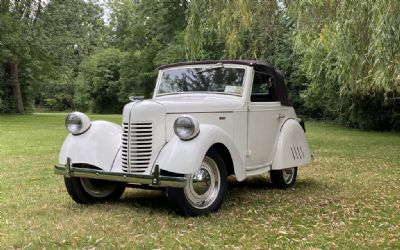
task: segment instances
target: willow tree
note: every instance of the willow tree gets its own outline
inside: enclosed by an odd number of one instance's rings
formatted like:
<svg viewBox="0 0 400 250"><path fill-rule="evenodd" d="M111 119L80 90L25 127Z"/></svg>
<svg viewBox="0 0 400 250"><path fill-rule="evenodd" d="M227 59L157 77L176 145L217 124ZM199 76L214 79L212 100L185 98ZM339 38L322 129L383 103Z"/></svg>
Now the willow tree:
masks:
<svg viewBox="0 0 400 250"><path fill-rule="evenodd" d="M302 57L302 67L311 83L304 95L304 99L311 112L320 115L337 118L349 125L369 129L381 129L400 128L400 19L398 13L400 13L400 1L383 0L379 1L362 0L358 1L343 1L302 0L298 1L288 1L291 16L295 18L297 22L294 38L295 49Z"/></svg>
<svg viewBox="0 0 400 250"><path fill-rule="evenodd" d="M187 48L187 55L188 59L210 59L229 58L240 59L247 58L258 59L268 57L273 51L276 41L277 33L279 29L278 21L279 9L277 1L273 0L264 1L250 0L203 0L199 1L191 1L189 5L189 11L188 24L185 31L185 40Z"/></svg>

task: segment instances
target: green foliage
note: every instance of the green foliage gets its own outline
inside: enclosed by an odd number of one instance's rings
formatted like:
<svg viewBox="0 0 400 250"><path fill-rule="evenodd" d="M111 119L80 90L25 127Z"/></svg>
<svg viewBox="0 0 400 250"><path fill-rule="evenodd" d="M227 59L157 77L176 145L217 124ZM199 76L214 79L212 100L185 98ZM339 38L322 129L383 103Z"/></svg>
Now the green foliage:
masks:
<svg viewBox="0 0 400 250"><path fill-rule="evenodd" d="M34 54L38 49L37 45L34 41L34 37L37 31L33 21L36 17L36 13L33 7L35 1L19 1L1 0L0 21L0 67L2 72L0 86L2 94L1 98L2 102L0 113L11 112L15 110L16 99L12 90L11 71L11 63L16 62L19 73L19 83L22 95L21 97L30 109L32 102L32 80L36 78L40 65L35 61Z"/></svg>
<svg viewBox="0 0 400 250"><path fill-rule="evenodd" d="M274 64L278 69L284 73L285 77L285 82L287 86L290 100L292 101L296 111L300 115L306 115L304 106L304 102L301 97L301 95L307 88L308 84L308 80L303 72L300 67L301 57L293 51L292 42L292 35L295 27L293 20L282 14L279 21L279 29L277 30L276 45L273 52L273 56L270 57L270 62Z"/></svg>
<svg viewBox="0 0 400 250"><path fill-rule="evenodd" d="M204 1L190 1L188 24L186 28L185 41L188 48L188 58L197 60L206 59L219 59L223 58L238 59L265 59L271 57L274 53L279 26L279 18L280 12L276 1L272 0L266 1L246 0L222 1L218 0Z"/></svg>
<svg viewBox="0 0 400 250"><path fill-rule="evenodd" d="M56 80L50 81L50 80L43 85L39 95L36 96L36 102L40 104L40 106L46 108L50 110L60 111L69 110L75 107L74 95L75 93L75 86L74 82L75 80L70 77L71 73L68 72L67 74L62 74L58 76ZM42 101L44 103L39 103Z"/></svg>
<svg viewBox="0 0 400 250"><path fill-rule="evenodd" d="M118 95L120 88L120 72L121 62L123 55L118 49L112 48L104 49L97 51L85 60L82 65L78 83L79 102L77 105L81 107L87 107L95 112L102 113L113 113L120 112L122 105L118 99Z"/></svg>
<svg viewBox="0 0 400 250"><path fill-rule="evenodd" d="M277 1L234 0L236 1L196 1L190 2L188 24L185 30L185 40L188 50L188 58L197 60L208 59L255 59L266 60L272 63L284 72L288 87L290 96L297 111L304 114L303 101L299 96L307 87L307 80L303 72L300 68L300 57L293 51L292 44L292 34L294 30L293 20L287 17L283 7L279 7Z"/></svg>
<svg viewBox="0 0 400 250"><path fill-rule="evenodd" d="M53 0L46 5L43 11L42 17L37 21L41 25L48 25L43 30L42 38L46 50L51 51L51 54L46 54L44 59L47 63L46 67L49 71L46 75L47 77L39 84L39 88L36 95L36 103L45 105L43 106L54 110L63 110L75 108L74 96L75 89L74 84L80 71L79 67L82 61L96 49L100 47L107 42L105 35L106 30L102 18L102 12L101 7L91 1L72 0L72 1ZM42 94L42 89L47 90Z"/></svg>
<svg viewBox="0 0 400 250"><path fill-rule="evenodd" d="M297 24L294 37L295 51L301 55L301 66L311 82L303 97L309 114L314 117L335 118L347 125L367 129L386 129L395 128L399 129L400 95L400 20L398 16L400 5L400 1L296 1L290 2L290 14L296 18Z"/></svg>
<svg viewBox="0 0 400 250"><path fill-rule="evenodd" d="M157 66L178 61L213 59L256 59L270 61L285 74L290 96L297 111L302 115L314 118L334 120L349 126L367 129L400 129L400 18L400 1L375 1L366 0L354 1L322 0L277 1L273 0L200 0L196 1L180 0L161 1L157 0L111 0L106 3L110 13L109 22L105 23L99 0L51 0L47 1L35 0L24 1L0 0L0 113L13 112L16 107L9 67L10 62L17 61L19 69L19 81L25 105L42 107L54 110L76 109L109 112L119 112L118 108L132 95L151 96L157 75ZM109 64L98 56L103 53L110 57L110 51L103 48L116 48L118 52ZM112 78L108 77L106 69L111 70Z"/></svg>
<svg viewBox="0 0 400 250"><path fill-rule="evenodd" d="M2 4L9 3L10 9L3 8L0 15L0 67L4 72L0 86L3 93L13 96L10 83L10 75L7 71L7 66L12 59L16 59L18 63L19 82L25 106L32 106L35 100L36 105L56 110L73 108L73 104L71 92L71 83L78 74L81 61L95 49L105 42L104 34L105 34L101 8L91 1L76 0L68 1L57 0L45 1L19 1L1 0ZM14 101L11 97L8 102L3 101L2 112L14 112Z"/></svg>
<svg viewBox="0 0 400 250"><path fill-rule="evenodd" d="M179 45L179 35L186 25L186 1L179 0L167 1L150 0L148 1L126 1L111 1L110 5L111 9L111 21L112 39L116 47L126 52L121 63L121 88L119 92L119 100L125 102L132 95L141 95L150 97L154 87L157 74L156 67L161 64L168 62L173 62L181 60L183 52Z"/></svg>

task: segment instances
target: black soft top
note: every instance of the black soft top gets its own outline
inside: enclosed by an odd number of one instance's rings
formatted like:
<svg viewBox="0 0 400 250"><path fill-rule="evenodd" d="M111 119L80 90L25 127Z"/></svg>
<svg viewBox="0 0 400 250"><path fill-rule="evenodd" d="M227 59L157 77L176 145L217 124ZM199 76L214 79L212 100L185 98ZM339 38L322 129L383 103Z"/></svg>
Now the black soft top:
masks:
<svg viewBox="0 0 400 250"><path fill-rule="evenodd" d="M161 66L158 69L162 70L163 69L181 66L190 65L214 64L220 63L225 64L235 64L252 66L255 70L259 72L273 75L275 79L276 89L276 97L277 101L280 101L283 106L292 106L292 103L289 98L286 86L284 80L284 75L270 63L262 61L250 60L207 60L203 61L192 61L175 63Z"/></svg>

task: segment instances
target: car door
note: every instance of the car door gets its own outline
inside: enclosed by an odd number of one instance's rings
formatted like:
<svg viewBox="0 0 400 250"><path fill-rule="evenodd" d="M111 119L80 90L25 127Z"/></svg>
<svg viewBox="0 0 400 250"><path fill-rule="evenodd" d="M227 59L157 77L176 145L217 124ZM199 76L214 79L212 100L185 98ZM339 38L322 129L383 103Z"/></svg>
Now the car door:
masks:
<svg viewBox="0 0 400 250"><path fill-rule="evenodd" d="M253 172L257 174L264 171L272 162L274 148L276 139L279 132L279 128L281 116L281 103L276 100L276 95L275 80L273 75L255 71L248 111L248 147L246 165L246 170L249 174Z"/></svg>

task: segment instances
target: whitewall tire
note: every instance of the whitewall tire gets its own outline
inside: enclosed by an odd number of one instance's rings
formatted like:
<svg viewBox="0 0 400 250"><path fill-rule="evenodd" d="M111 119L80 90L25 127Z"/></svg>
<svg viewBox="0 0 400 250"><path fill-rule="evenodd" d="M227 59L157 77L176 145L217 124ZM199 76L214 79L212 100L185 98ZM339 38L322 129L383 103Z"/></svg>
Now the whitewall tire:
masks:
<svg viewBox="0 0 400 250"><path fill-rule="evenodd" d="M180 214L187 216L194 216L207 214L216 211L221 205L227 189L227 173L224 160L218 152L214 150L209 150L203 160L200 169L191 175L187 175L187 184L185 188L167 188L167 196L170 203L176 210Z"/></svg>

